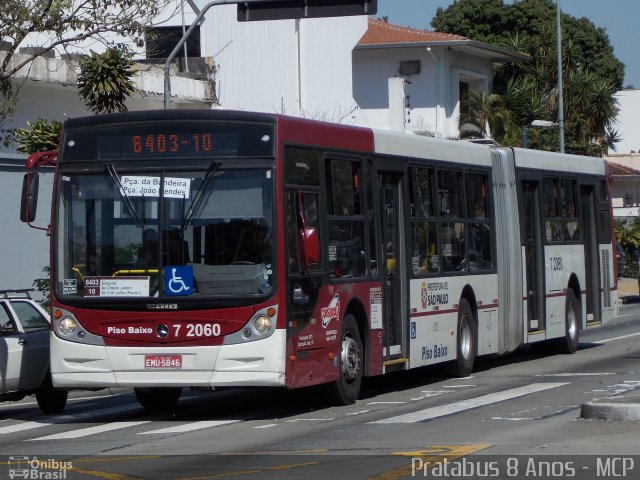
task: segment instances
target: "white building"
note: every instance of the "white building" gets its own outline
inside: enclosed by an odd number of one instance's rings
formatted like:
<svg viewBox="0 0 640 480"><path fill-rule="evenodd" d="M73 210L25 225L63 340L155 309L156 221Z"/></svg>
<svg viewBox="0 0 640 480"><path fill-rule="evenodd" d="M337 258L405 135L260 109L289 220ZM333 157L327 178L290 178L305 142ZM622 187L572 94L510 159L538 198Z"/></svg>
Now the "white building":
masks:
<svg viewBox="0 0 640 480"><path fill-rule="evenodd" d="M419 30L393 25L379 20L369 19L369 28L353 50L354 97L362 112L368 125L379 128L420 132L443 138L457 138L459 133L458 122L460 111L460 99L467 91L491 91L493 63L501 62L528 61L531 57L513 51L474 41L462 36Z"/></svg>
<svg viewBox="0 0 640 480"><path fill-rule="evenodd" d="M523 60L525 56L456 36L437 34L390 25L364 16L238 23L235 4L210 8L205 20L194 32L194 41L188 45L189 56L201 59L188 61L192 72L215 62L215 73L205 70L204 81L171 75L172 108L210 108L217 103L223 108L281 113L381 128L408 129L445 137L456 137L460 94L469 89L486 90L490 87L493 62ZM42 267L49 264L49 243L44 232L30 229L19 221L19 201L25 158L13 148L0 147L0 184L6 200L0 219L4 227L0 240L0 268L12 275L0 275L0 289L30 287L34 279L43 277ZM38 117L52 120L89 114L75 88L77 65L58 57L41 58L18 73L16 80L21 86L16 113L4 127L21 128ZM143 63L135 80L137 92L128 102L129 110L163 108L163 70ZM166 57L182 34L182 15L176 15L154 29L160 35L147 43L146 57ZM41 180L41 193L37 224L47 227L49 221L49 203L52 173L47 173ZM184 15L188 24L196 15L188 10ZM197 1L200 8L207 2Z"/></svg>
<svg viewBox="0 0 640 480"><path fill-rule="evenodd" d="M616 146L616 153L621 154L640 153L640 89L626 89L616 93L615 97L618 102L619 113L616 118L617 122L615 126L621 137L621 141ZM640 169L640 159L638 163L630 166L636 169Z"/></svg>

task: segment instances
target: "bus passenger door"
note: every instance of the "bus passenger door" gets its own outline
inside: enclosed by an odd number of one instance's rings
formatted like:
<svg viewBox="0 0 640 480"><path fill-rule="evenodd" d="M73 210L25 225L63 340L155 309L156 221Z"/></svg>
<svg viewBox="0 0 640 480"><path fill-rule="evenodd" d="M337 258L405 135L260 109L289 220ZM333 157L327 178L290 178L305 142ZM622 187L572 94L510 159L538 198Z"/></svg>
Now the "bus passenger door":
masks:
<svg viewBox="0 0 640 480"><path fill-rule="evenodd" d="M544 301L544 285L543 264L544 260L542 222L539 197L539 181L522 181L524 219L524 234L526 285L527 317L528 332L545 331Z"/></svg>
<svg viewBox="0 0 640 480"><path fill-rule="evenodd" d="M406 271L403 228L401 228L403 215L402 210L401 180L403 176L399 173L378 171L379 201L379 236L382 246L382 262L381 269L384 288L383 296L384 328L384 352L383 359L386 371L398 368L404 368L406 343L405 313L404 302L400 292L406 291L405 276L402 272Z"/></svg>
<svg viewBox="0 0 640 480"><path fill-rule="evenodd" d="M582 236L585 251L584 256L585 265L586 293L586 313L587 323L596 323L601 321L600 289L599 254L596 225L596 221L595 188L590 185L581 185L580 192Z"/></svg>

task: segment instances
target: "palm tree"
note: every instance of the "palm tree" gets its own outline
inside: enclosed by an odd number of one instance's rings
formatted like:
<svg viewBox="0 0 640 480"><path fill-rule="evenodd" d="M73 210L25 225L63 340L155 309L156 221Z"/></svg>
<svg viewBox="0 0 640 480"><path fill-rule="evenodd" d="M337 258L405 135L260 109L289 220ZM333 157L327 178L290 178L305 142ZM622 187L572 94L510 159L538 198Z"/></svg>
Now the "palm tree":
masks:
<svg viewBox="0 0 640 480"><path fill-rule="evenodd" d="M505 108L503 99L501 95L484 91L477 91L471 90L467 94L461 101L461 113L459 119L460 138L494 138L499 144L511 128L511 119L509 110Z"/></svg>

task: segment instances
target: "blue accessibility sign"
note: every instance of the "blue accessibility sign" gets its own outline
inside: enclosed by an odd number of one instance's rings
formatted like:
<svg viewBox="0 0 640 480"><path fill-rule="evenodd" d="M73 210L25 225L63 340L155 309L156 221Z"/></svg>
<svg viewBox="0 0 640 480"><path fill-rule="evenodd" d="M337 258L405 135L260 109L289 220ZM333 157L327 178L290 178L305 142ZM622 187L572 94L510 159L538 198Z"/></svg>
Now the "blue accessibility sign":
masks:
<svg viewBox="0 0 640 480"><path fill-rule="evenodd" d="M184 296L193 294L193 270L192 266L166 266L163 268L164 278L164 293L168 296Z"/></svg>

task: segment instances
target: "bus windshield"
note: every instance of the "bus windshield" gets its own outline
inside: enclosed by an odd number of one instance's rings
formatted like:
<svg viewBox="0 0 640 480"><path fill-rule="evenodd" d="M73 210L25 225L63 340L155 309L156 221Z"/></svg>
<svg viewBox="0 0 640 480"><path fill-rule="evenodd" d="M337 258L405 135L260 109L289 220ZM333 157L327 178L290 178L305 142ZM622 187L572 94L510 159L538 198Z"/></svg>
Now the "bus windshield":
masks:
<svg viewBox="0 0 640 480"><path fill-rule="evenodd" d="M111 163L102 173L61 174L58 201L57 244L54 276L57 297L130 299L134 297L181 297L247 295L268 295L273 287L273 174L268 168L240 169L220 168L221 162L215 162L202 171L176 172L161 170L141 173L121 172Z"/></svg>

